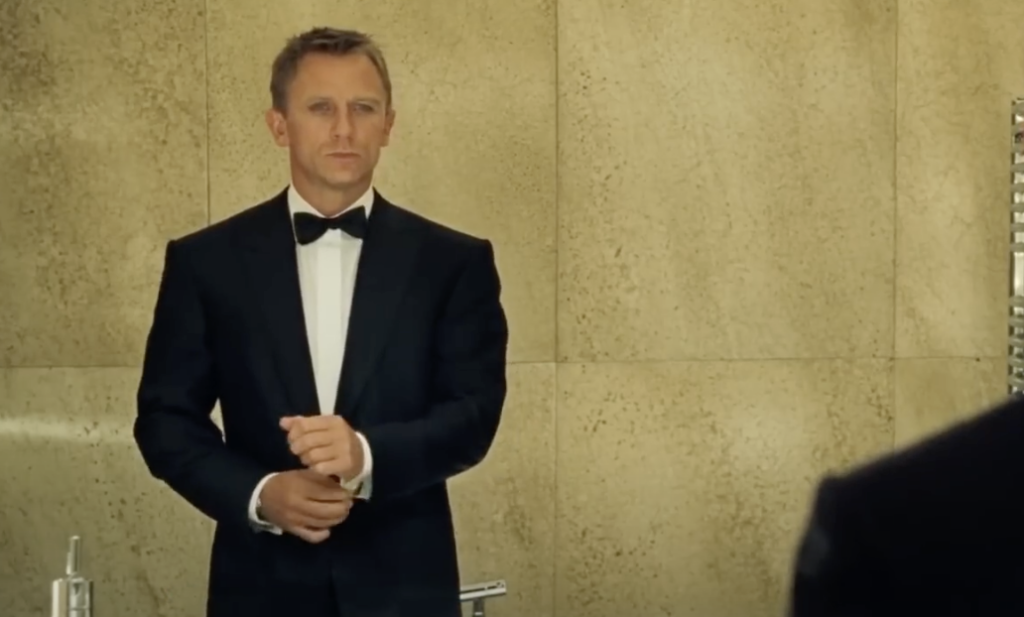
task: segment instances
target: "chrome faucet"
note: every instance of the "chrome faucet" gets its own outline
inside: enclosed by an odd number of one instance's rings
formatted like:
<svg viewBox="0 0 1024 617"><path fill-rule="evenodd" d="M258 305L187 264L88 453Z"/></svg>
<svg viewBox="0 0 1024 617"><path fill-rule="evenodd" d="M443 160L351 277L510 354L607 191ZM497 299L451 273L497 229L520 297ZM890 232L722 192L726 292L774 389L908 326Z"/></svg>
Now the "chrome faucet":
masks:
<svg viewBox="0 0 1024 617"><path fill-rule="evenodd" d="M92 600L93 582L80 575L80 536L72 536L70 539L64 576L53 581L51 588L51 617L92 617Z"/></svg>

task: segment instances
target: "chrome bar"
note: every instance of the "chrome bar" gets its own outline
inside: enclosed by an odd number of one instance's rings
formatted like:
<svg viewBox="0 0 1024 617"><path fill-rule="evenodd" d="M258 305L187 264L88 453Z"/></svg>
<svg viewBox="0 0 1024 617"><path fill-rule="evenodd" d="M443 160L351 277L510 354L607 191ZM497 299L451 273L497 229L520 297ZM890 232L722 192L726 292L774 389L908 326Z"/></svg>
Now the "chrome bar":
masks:
<svg viewBox="0 0 1024 617"><path fill-rule="evenodd" d="M1008 336L1007 385L1010 395L1024 394L1024 98L1017 98L1012 102L1010 123L1011 127L1010 194L1009 248L1010 258L1008 318Z"/></svg>
<svg viewBox="0 0 1024 617"><path fill-rule="evenodd" d="M460 599L461 603L472 603L472 617L485 617L485 604L486 600L494 597L505 596L507 593L507 586L505 580L497 580L488 582L462 586L460 590Z"/></svg>
<svg viewBox="0 0 1024 617"><path fill-rule="evenodd" d="M78 535L70 537L64 576L52 581L51 588L51 617L92 617L93 582L81 575L81 539ZM460 590L460 603L472 602L472 617L485 617L485 601L491 598L507 595L507 586L505 580L498 580L462 586Z"/></svg>

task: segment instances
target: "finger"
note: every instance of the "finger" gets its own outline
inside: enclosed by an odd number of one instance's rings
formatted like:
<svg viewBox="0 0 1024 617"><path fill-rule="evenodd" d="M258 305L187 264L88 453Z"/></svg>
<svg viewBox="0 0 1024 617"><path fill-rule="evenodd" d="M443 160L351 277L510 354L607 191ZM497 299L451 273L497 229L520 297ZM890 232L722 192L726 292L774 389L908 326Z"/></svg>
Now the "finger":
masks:
<svg viewBox="0 0 1024 617"><path fill-rule="evenodd" d="M303 503L296 511L296 523L300 525L315 528L320 528L336 524L337 520L346 517L351 508L351 500L329 502L309 501Z"/></svg>
<svg viewBox="0 0 1024 617"><path fill-rule="evenodd" d="M308 498L310 501L327 503L348 502L354 502L354 497L353 493L339 484L332 481L332 486L317 487L308 493Z"/></svg>
<svg viewBox="0 0 1024 617"><path fill-rule="evenodd" d="M301 528L313 531L328 531L348 519L348 512L345 512L329 519L313 519L303 520L298 523Z"/></svg>
<svg viewBox="0 0 1024 617"><path fill-rule="evenodd" d="M304 468L295 471L300 474L305 484L303 489L306 495L313 495L325 489L332 493L336 493L339 488L347 494L352 495L351 491L342 486L343 481L338 475L332 474L322 474L311 468Z"/></svg>
<svg viewBox="0 0 1024 617"><path fill-rule="evenodd" d="M327 446L317 447L300 455L300 459L306 467L313 469L317 465L323 463L328 463L337 460L339 464L344 463L344 457L338 456L337 449Z"/></svg>
<svg viewBox="0 0 1024 617"><path fill-rule="evenodd" d="M310 469L340 484L341 478L345 476L349 467L345 459L334 458L329 460L319 462L308 465Z"/></svg>
<svg viewBox="0 0 1024 617"><path fill-rule="evenodd" d="M331 432L322 430L307 432L294 436L290 432L288 437L289 447L292 453L299 456L315 448L323 447L332 445L333 441Z"/></svg>
<svg viewBox="0 0 1024 617"><path fill-rule="evenodd" d="M304 487L301 494L296 496L297 498L293 504L293 508L303 510L306 504L315 503L326 504L335 504L347 502L350 506L354 499L354 493L337 483L330 481L330 485L311 484Z"/></svg>
<svg viewBox="0 0 1024 617"><path fill-rule="evenodd" d="M304 518L300 523L305 527L309 529L329 529L336 526L347 519L352 509L347 510L340 511L329 517L314 517Z"/></svg>
<svg viewBox="0 0 1024 617"><path fill-rule="evenodd" d="M305 484L303 489L307 491L315 490L317 487L336 488L340 487L341 481L328 475L321 474L310 468L296 469L296 471L301 477Z"/></svg>
<svg viewBox="0 0 1024 617"><path fill-rule="evenodd" d="M324 449L323 451L318 450L316 454L308 453L300 457L300 460L306 468L305 470L313 473L323 479L319 484L323 484L327 481L337 484L341 484L341 478L347 475L350 465L347 457L340 457L328 450Z"/></svg>
<svg viewBox="0 0 1024 617"><path fill-rule="evenodd" d="M301 416L293 417L288 423L287 431L302 433L325 430L336 424L340 417L335 415L316 415L312 416Z"/></svg>
<svg viewBox="0 0 1024 617"><path fill-rule="evenodd" d="M330 428L346 427L350 429L350 426L342 416L335 414L315 414L317 415L303 416L298 417L298 422L309 430L320 430Z"/></svg>
<svg viewBox="0 0 1024 617"><path fill-rule="evenodd" d="M292 534L312 544L318 544L326 540L330 535L330 531L327 529L316 529L305 527L298 527L291 530Z"/></svg>
<svg viewBox="0 0 1024 617"><path fill-rule="evenodd" d="M344 481L339 475L333 474L322 474L311 468L302 470L310 474L310 478L315 486L319 488L328 488L333 494L340 486L350 497L353 492L343 486Z"/></svg>
<svg viewBox="0 0 1024 617"><path fill-rule="evenodd" d="M305 420L317 417L319 417L319 414L312 416L301 416L303 415L285 416L281 417L279 421L279 426L286 431L296 426L301 426Z"/></svg>
<svg viewBox="0 0 1024 617"><path fill-rule="evenodd" d="M306 431L307 421L314 418L311 416L291 416L287 417L282 417L279 421L279 427L287 433L289 434L289 437L300 435Z"/></svg>

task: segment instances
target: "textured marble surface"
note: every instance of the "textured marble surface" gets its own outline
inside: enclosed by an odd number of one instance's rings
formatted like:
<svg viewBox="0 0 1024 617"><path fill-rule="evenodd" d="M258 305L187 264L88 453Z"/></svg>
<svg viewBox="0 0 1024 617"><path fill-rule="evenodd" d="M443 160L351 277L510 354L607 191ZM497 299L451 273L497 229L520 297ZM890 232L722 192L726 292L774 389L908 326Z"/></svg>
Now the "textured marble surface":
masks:
<svg viewBox="0 0 1024 617"><path fill-rule="evenodd" d="M571 361L842 357L884 357L892 354L895 0L745 0L692 2L560 0L559 5L559 216L558 359Z"/></svg>
<svg viewBox="0 0 1024 617"><path fill-rule="evenodd" d="M499 433L491 452L481 465L454 479L450 484L462 577L467 584L503 579L508 583L508 596L488 601L487 617L551 617L554 613L555 545L556 369L555 364L514 364L509 373L510 394Z"/></svg>
<svg viewBox="0 0 1024 617"><path fill-rule="evenodd" d="M384 151L376 183L386 196L436 220L494 241L511 328L510 357L513 361L553 361L555 352L554 296L555 274L555 29L553 0L489 1L454 5L435 2L368 2L317 0L295 5L267 0L209 0L211 219L221 219L276 192L288 181L285 153L274 147L262 116L269 104L270 64L288 35L320 24L357 28L372 33L384 49L392 75L397 118L390 146Z"/></svg>
<svg viewBox="0 0 1024 617"><path fill-rule="evenodd" d="M897 359L895 365L895 445L901 447L974 416L1006 398L1007 392L1006 378L1007 368L1005 356L991 358L955 358Z"/></svg>
<svg viewBox="0 0 1024 617"><path fill-rule="evenodd" d="M96 583L96 614L202 616L213 525L148 473L130 435L138 373L135 369L2 369L0 373L0 492L0 603L11 617L46 614L50 580L62 575L68 537L80 533L84 544L83 568ZM467 583L506 578L511 591L507 597L494 601L489 616L552 615L554 574L555 365L551 364L522 364L509 369L510 394L503 429L485 463L451 483L463 575Z"/></svg>
<svg viewBox="0 0 1024 617"><path fill-rule="evenodd" d="M0 612L16 617L45 614L49 580L60 573L68 534L83 533L101 614L201 615L211 525L148 474L129 437L138 367L166 239L221 219L280 189L287 180L284 153L274 148L263 123L271 58L289 34L322 23L366 29L379 38L392 66L399 120L379 176L383 191L426 215L495 240L513 332L510 400L501 433L487 462L451 483L465 580L508 579L511 595L492 604L490 616L572 617L693 614L720 617L781 614L793 546L819 473L914 440L980 411L1004 394L1008 102L1024 92L1024 4L1016 0L744 0L683 2L548 0L479 3L311 1L292 6L262 0L0 1L0 368Z"/></svg>
<svg viewBox="0 0 1024 617"><path fill-rule="evenodd" d="M561 617L620 617L624 615L781 615L795 546L817 477L823 472L890 449L893 433L891 360L561 364L558 368L557 538L555 614Z"/></svg>
<svg viewBox="0 0 1024 617"><path fill-rule="evenodd" d="M63 574L69 535L79 534L83 543L82 569L94 582L96 615L202 616L209 549L213 526L163 485L151 479L131 437L138 372L134 369L86 369L0 369L0 476L0 602L5 616L26 617L49 614L49 582Z"/></svg>
<svg viewBox="0 0 1024 617"><path fill-rule="evenodd" d="M1024 96L1024 3L1012 0L901 0L899 15L897 186L896 353L897 357L996 356L1006 350L1006 299L1008 292L1008 230L1011 99Z"/></svg>
<svg viewBox="0 0 1024 617"><path fill-rule="evenodd" d="M152 308L152 288L158 279L165 240L207 221L203 0L127 0L68 2L61 0L5 0L0 8L0 205L0 366L129 366L137 364Z"/></svg>

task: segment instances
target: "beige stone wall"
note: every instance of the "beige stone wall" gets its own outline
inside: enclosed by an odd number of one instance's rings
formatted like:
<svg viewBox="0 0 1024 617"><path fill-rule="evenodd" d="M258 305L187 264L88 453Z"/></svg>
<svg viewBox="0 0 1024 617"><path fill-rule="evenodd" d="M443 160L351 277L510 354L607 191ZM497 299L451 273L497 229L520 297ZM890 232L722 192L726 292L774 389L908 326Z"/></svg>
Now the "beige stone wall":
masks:
<svg viewBox="0 0 1024 617"><path fill-rule="evenodd" d="M59 574L67 535L82 533L101 615L201 615L211 525L148 475L131 440L134 393L165 240L234 213L284 186L286 167L262 125L271 57L288 34L321 23L367 29L384 45L395 74L398 126L378 180L386 195L425 214L496 241L512 329L509 404L496 446L486 463L452 482L466 580L507 579L512 592L488 613L500 617L779 616L793 548L816 477L946 425L1003 395L1010 102L1024 93L1024 8L1020 0L489 0L485 2L304 0L2 0L0 17L0 607L11 617L45 614L49 579Z"/></svg>

